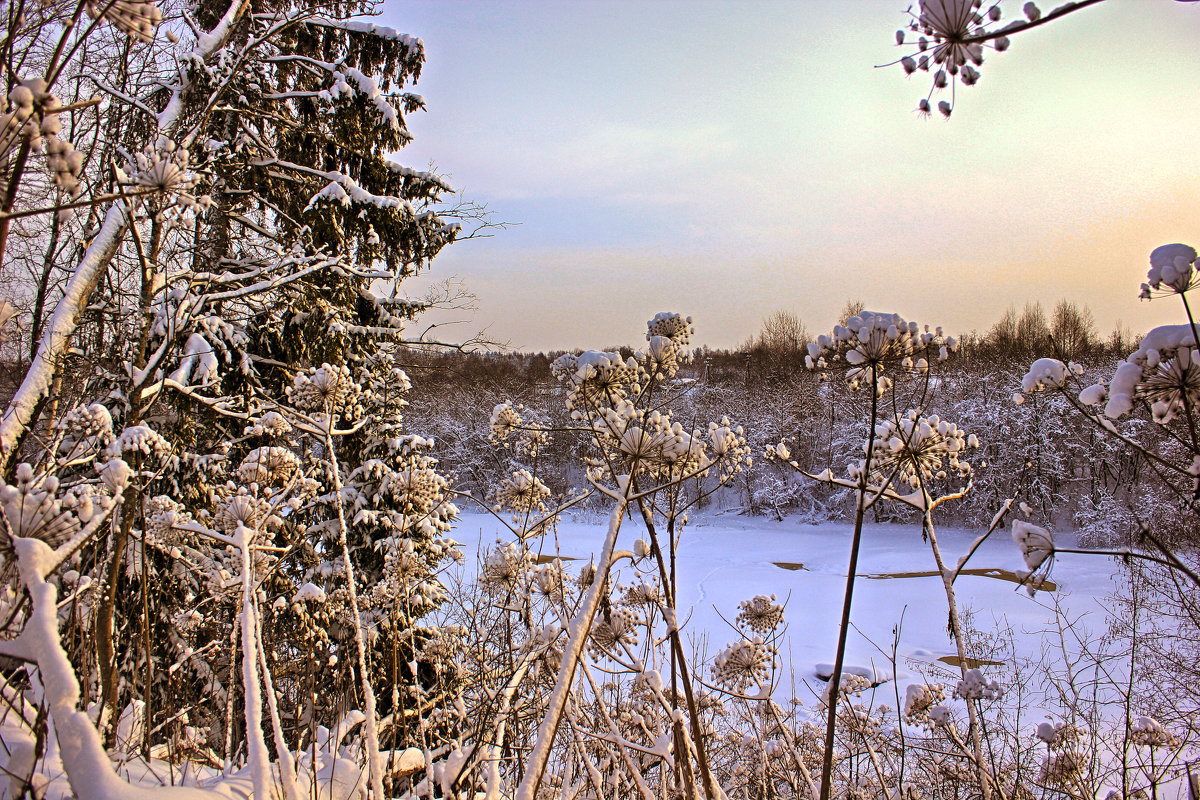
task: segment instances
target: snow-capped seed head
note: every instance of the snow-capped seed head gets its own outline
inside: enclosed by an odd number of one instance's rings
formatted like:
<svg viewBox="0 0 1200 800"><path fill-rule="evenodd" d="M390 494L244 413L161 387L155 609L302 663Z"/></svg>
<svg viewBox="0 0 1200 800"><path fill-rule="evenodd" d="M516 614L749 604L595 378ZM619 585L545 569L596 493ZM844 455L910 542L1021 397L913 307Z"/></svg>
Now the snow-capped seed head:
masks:
<svg viewBox="0 0 1200 800"><path fill-rule="evenodd" d="M742 625L759 634L764 634L778 627L783 621L784 607L777 603L775 595L757 595L752 600L742 601L739 605L740 611L735 620L737 624Z"/></svg>
<svg viewBox="0 0 1200 800"><path fill-rule="evenodd" d="M1147 275L1147 284L1143 285L1143 294L1149 298L1149 290L1163 290L1164 284L1167 291L1178 293L1186 292L1191 286L1198 252L1189 245L1176 243L1161 246L1152 251L1150 258L1150 269Z"/></svg>
<svg viewBox="0 0 1200 800"><path fill-rule="evenodd" d="M522 424L522 418L513 404L509 400L494 406L489 422L489 427L491 431L491 438L493 442L502 442L508 438L510 434Z"/></svg>
<svg viewBox="0 0 1200 800"><path fill-rule="evenodd" d="M239 466L237 472L239 479L246 484L275 485L284 485L293 477L300 468L299 459L289 448L276 446L267 446L251 450Z"/></svg>
<svg viewBox="0 0 1200 800"><path fill-rule="evenodd" d="M1034 362L1022 380L1022 389L1025 393L1047 389L1061 388L1065 385L1068 372L1067 366L1059 360L1050 358L1041 358Z"/></svg>
<svg viewBox="0 0 1200 800"><path fill-rule="evenodd" d="M967 669L964 678L957 683L953 697L969 701L974 700L997 700L1003 695L1003 691L998 682L994 680L989 681L978 668Z"/></svg>
<svg viewBox="0 0 1200 800"><path fill-rule="evenodd" d="M654 337L663 337L669 340L675 346L678 359L682 362L686 362L691 358L688 349L690 337L694 332L691 316L684 317L677 313L669 312L660 312L652 319L648 321L647 341L652 341Z"/></svg>
<svg viewBox="0 0 1200 800"><path fill-rule="evenodd" d="M911 724L930 725L929 712L937 704L945 699L946 695L942 684L933 683L927 684L914 683L907 686L902 712L905 720Z"/></svg>
<svg viewBox="0 0 1200 800"><path fill-rule="evenodd" d="M1135 744L1152 748L1173 748L1178 746L1180 740L1153 717L1143 715L1138 717L1131 727L1131 738Z"/></svg>
<svg viewBox="0 0 1200 800"><path fill-rule="evenodd" d="M551 489L526 469L520 469L500 481L493 491L493 502L497 511L504 510L512 511L516 518L537 511L547 511L545 501L551 496Z"/></svg>
<svg viewBox="0 0 1200 800"><path fill-rule="evenodd" d="M774 666L776 651L775 647L756 638L752 641L744 639L729 646L715 657L712 669L714 680L718 683L736 691L744 690L754 684L762 684L767 681Z"/></svg>

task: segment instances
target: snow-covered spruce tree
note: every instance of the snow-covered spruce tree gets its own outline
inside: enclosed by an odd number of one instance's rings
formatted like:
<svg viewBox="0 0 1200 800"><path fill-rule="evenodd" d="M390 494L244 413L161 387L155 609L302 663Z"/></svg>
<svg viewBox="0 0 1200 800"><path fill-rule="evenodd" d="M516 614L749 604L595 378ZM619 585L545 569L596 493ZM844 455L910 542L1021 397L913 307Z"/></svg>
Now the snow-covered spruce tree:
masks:
<svg viewBox="0 0 1200 800"><path fill-rule="evenodd" d="M408 140L402 117L422 104L403 87L418 76L424 52L420 41L351 17L366 6L259 7L238 0L165 11L170 43L153 36L164 12L149 3L49 4L57 16L32 26L19 14L9 15L8 50L24 47L4 123L7 185L14 192L40 147L58 192L48 205L13 211L71 224L71 205L99 212L76 264L54 266L67 277L56 295L49 286L35 357L0 422L0 453L17 508L4 533L5 561L21 560L23 585L43 614L61 562L71 559L63 584L75 591L67 620L80 687L49 643L34 651L14 643L7 651L56 674L41 681L58 728L91 725L73 710L79 691L121 748L171 754L186 748L253 765L256 793L266 793L265 700L277 757L304 742L337 748L320 726L357 707L367 708L370 787L382 793L382 765L371 678L381 679L385 704L400 707L427 657L418 619L441 599L431 571L448 551L437 539L453 515L426 441L399 429L406 380L390 363L403 321L422 306L396 298L392 289L455 238L459 227L431 210L449 187L434 176L405 169L387 157ZM51 90L59 74L92 72L93 45L112 22L150 50L141 63L158 65L159 82L114 81L102 70L91 75L100 91L96 144L82 156L59 135L65 110ZM86 730L61 756L75 791L86 797L99 743ZM334 662L353 677L354 692L334 702L313 695ZM31 491L44 503L66 503L55 528L21 515ZM83 181L82 162L103 149L123 155ZM326 627L308 610L323 600L332 608L358 609ZM392 716L392 731L421 724L419 704ZM60 419L55 405L68 391L86 400ZM49 560L31 540L68 548ZM53 626L43 622L36 635L57 640ZM13 636L27 616L8 615ZM235 708L243 708L246 725L232 725Z"/></svg>

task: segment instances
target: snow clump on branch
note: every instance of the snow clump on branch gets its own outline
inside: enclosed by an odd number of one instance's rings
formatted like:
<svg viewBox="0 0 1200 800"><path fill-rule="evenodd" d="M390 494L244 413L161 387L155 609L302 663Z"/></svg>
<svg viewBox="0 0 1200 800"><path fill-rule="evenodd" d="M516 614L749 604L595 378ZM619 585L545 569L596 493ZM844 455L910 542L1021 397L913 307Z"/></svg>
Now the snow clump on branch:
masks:
<svg viewBox="0 0 1200 800"><path fill-rule="evenodd" d="M1054 554L1054 543L1052 533L1045 528L1020 520L1015 520L1012 524L1012 537L1014 542L1018 547L1029 570L1034 572L1041 567L1045 561Z"/></svg>

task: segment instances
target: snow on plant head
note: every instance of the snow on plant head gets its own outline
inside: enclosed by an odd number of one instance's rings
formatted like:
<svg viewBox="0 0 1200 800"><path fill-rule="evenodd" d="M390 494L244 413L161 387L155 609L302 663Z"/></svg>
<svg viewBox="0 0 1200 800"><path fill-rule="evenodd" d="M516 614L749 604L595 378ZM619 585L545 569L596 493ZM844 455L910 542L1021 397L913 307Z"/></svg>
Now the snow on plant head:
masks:
<svg viewBox="0 0 1200 800"><path fill-rule="evenodd" d="M913 409L904 415L878 423L875 432L875 446L872 451L871 478L877 482L884 482L895 473L895 480L907 484L915 490L936 480L946 480L952 475L965 478L973 474L970 463L961 459L968 449L978 447L978 440L973 434L969 436L955 424L941 419L938 415L925 416Z"/></svg>
<svg viewBox="0 0 1200 800"><path fill-rule="evenodd" d="M910 724L919 725L930 725L929 710L946 698L943 684L929 684L913 683L907 687L902 711L904 720Z"/></svg>
<svg viewBox="0 0 1200 800"><path fill-rule="evenodd" d="M529 570L534 560L534 555L515 541L495 547L487 556L481 570L480 583L487 591L508 593L520 591L525 585Z"/></svg>
<svg viewBox="0 0 1200 800"><path fill-rule="evenodd" d="M1079 393L1078 400L1082 405L1091 406L1098 406L1105 401L1108 395L1108 388L1104 383L1089 385Z"/></svg>
<svg viewBox="0 0 1200 800"><path fill-rule="evenodd" d="M1022 390L1026 393L1041 391L1047 389L1059 389L1065 387L1068 375L1074 371L1061 361L1053 358L1040 358L1033 363L1022 379Z"/></svg>
<svg viewBox="0 0 1200 800"><path fill-rule="evenodd" d="M81 195L83 187L80 178L85 154L75 150L72 144L59 136L64 126L60 117L63 107L58 97L51 93L45 78L32 78L17 83L7 94L11 109L0 116L0 156L6 157L23 140L33 153L45 153L46 165L56 189L74 199Z"/></svg>
<svg viewBox="0 0 1200 800"><path fill-rule="evenodd" d="M1161 246L1152 251L1150 258L1150 269L1147 275L1147 282L1142 284L1140 298L1151 299L1153 291L1168 294L1182 294L1192 288L1196 271L1195 264L1197 257L1197 251L1189 245L1176 243Z"/></svg>
<svg viewBox="0 0 1200 800"><path fill-rule="evenodd" d="M292 431L292 427L282 415L275 411L269 411L256 421L245 427L244 434L248 437L264 437L277 438L285 436Z"/></svg>
<svg viewBox="0 0 1200 800"><path fill-rule="evenodd" d="M321 367L309 369L296 375L291 386L286 389L290 400L297 408L327 414L338 414L347 419L357 418L363 413L361 386L352 378L349 367L345 365L338 367L325 363Z"/></svg>
<svg viewBox="0 0 1200 800"><path fill-rule="evenodd" d="M561 356L551 364L551 371L555 378L567 386L566 406L572 413L573 418L579 419L599 408L608 407L639 391L644 372L633 358L623 361L618 353L589 350L576 356L569 354Z"/></svg>
<svg viewBox="0 0 1200 800"><path fill-rule="evenodd" d="M624 646L636 646L638 642L638 627L644 623L629 606L610 607L608 613L591 629L588 647L593 656L599 658L609 654L620 654Z"/></svg>
<svg viewBox="0 0 1200 800"><path fill-rule="evenodd" d="M507 440L511 432L515 430L521 425L522 421L519 411L522 407L513 405L510 401L504 401L494 407L489 420L490 438L493 443L502 443Z"/></svg>
<svg viewBox="0 0 1200 800"><path fill-rule="evenodd" d="M860 696L872 687L872 680L864 675L847 671L841 675L839 686L839 697L844 698ZM833 687L832 679L826 681L820 700L821 705L827 708L829 704ZM858 723L865 722L855 713L850 720L852 727L857 727Z"/></svg>
<svg viewBox="0 0 1200 800"><path fill-rule="evenodd" d="M390 473L390 478L382 481L381 493L403 507L405 512L415 512L421 516L418 527L430 527L429 533L434 533L433 528L442 529L443 517L447 519L457 513L457 509L445 501L450 483L436 468L438 461L427 456L413 455L403 462L403 467ZM443 515L434 514L439 509L447 513ZM450 529L447 524L444 529Z"/></svg>
<svg viewBox="0 0 1200 800"><path fill-rule="evenodd" d="M250 450L237 469L237 476L243 483L279 487L286 485L300 468L299 458L288 448L276 446L266 446Z"/></svg>
<svg viewBox="0 0 1200 800"><path fill-rule="evenodd" d="M110 494L119 501L125 488L133 475L133 471L122 458L111 458L103 463L97 463L95 467L106 490Z"/></svg>
<svg viewBox="0 0 1200 800"><path fill-rule="evenodd" d="M743 639L728 646L715 657L712 668L713 679L718 684L731 690L741 692L754 685L760 686L768 682L775 663L777 648L772 644L764 642L761 638L756 637L752 640Z"/></svg>
<svg viewBox="0 0 1200 800"><path fill-rule="evenodd" d="M765 450L765 455L768 460L778 460L784 462L789 462L791 458L791 452L787 445L785 440L781 440L779 443L768 445Z"/></svg>
<svg viewBox="0 0 1200 800"><path fill-rule="evenodd" d="M1077 786L1087 768L1087 757L1082 753L1076 750L1064 750L1047 756L1042 766L1039 778L1040 783L1049 786L1065 787L1071 789Z"/></svg>
<svg viewBox="0 0 1200 800"><path fill-rule="evenodd" d="M680 363L686 363L692 358L688 348L690 337L694 332L692 316L684 317L677 313L669 312L659 312L647 323L648 329L646 337L653 347L655 338L662 338L666 340L673 346L674 356Z"/></svg>
<svg viewBox="0 0 1200 800"><path fill-rule="evenodd" d="M1035 733L1036 737L1046 745L1049 752L1042 766L1040 781L1048 786L1075 786L1087 767L1087 757L1081 750L1080 745L1084 742L1085 731L1072 723L1047 721L1039 724Z"/></svg>
<svg viewBox="0 0 1200 800"><path fill-rule="evenodd" d="M713 455L721 458L719 480L723 485L733 480L736 475L753 466L750 448L747 443L742 426L734 426L727 417L723 417L719 423L710 423L708 435Z"/></svg>
<svg viewBox="0 0 1200 800"><path fill-rule="evenodd" d="M1030 571L1037 571L1049 557L1054 554L1054 543L1052 533L1045 528L1020 520L1014 520L1012 524L1012 537Z"/></svg>
<svg viewBox="0 0 1200 800"><path fill-rule="evenodd" d="M156 218L171 224L192 216L211 205L211 198L205 196L197 197L190 193L199 183L199 175L189 169L189 154L187 149L177 146L175 142L165 137L160 137L155 144L136 154L130 166L132 174L126 177L133 185L157 193L149 199L150 206L156 210Z"/></svg>
<svg viewBox="0 0 1200 800"><path fill-rule="evenodd" d="M512 446L520 455L535 458L551 441L551 433L539 424L526 422L519 413L525 410L523 405L514 405L508 400L494 406L489 422L490 433L489 438L492 443L507 447Z"/></svg>
<svg viewBox="0 0 1200 800"><path fill-rule="evenodd" d="M612 469L620 473L635 473L665 480L705 471L710 464L709 445L698 430L686 432L680 423L674 421L669 411L646 411L629 400L621 400L611 407L603 408L591 421L594 443L602 450L602 458L595 462L597 478L606 474Z"/></svg>
<svg viewBox="0 0 1200 800"><path fill-rule="evenodd" d="M623 588L623 595L620 601L622 605L650 610L665 608L666 599L657 578L639 580Z"/></svg>
<svg viewBox="0 0 1200 800"><path fill-rule="evenodd" d="M379 595L376 605L390 604L398 592L412 591L418 585L429 578L429 554L418 551L411 537L405 535L388 537L380 540L376 545L376 550L382 550L384 554L386 580L378 582L375 590Z"/></svg>
<svg viewBox="0 0 1200 800"><path fill-rule="evenodd" d="M1142 400L1149 404L1155 421L1165 425L1189 407L1193 408L1200 399L1200 353L1196 348L1195 332L1190 324L1162 326L1152 329L1143 339L1138 348L1120 364L1108 387L1108 401L1105 407L1105 415L1114 420L1132 411L1135 400Z"/></svg>
<svg viewBox="0 0 1200 800"><path fill-rule="evenodd" d="M219 503L216 515L216 524L227 535L233 536L240 527L249 530L272 529L283 523L268 500L255 494L244 488L239 489Z"/></svg>
<svg viewBox="0 0 1200 800"><path fill-rule="evenodd" d="M169 455L171 448L169 442L147 425L141 424L124 429L120 435L111 441L106 450L107 455L111 458L120 458L128 454L139 455L146 457L162 458Z"/></svg>
<svg viewBox="0 0 1200 800"><path fill-rule="evenodd" d="M994 680L988 681L981 671L975 667L967 670L962 680L958 681L953 696L957 698L969 701L974 700L997 700L1003 695L1003 691L998 682Z"/></svg>
<svg viewBox="0 0 1200 800"><path fill-rule="evenodd" d="M560 559L556 558L546 563L536 565L531 568L531 588L535 596L540 597L552 603L558 603L563 599L566 589L566 575Z"/></svg>
<svg viewBox="0 0 1200 800"><path fill-rule="evenodd" d="M784 607L776 602L776 595L757 595L753 599L742 601L739 605L739 612L735 620L737 624L748 628L756 633L764 634L779 627L783 623Z"/></svg>
<svg viewBox="0 0 1200 800"><path fill-rule="evenodd" d="M921 327L918 323L906 321L898 315L866 311L848 319L845 325L836 325L831 335L820 335L816 342L809 343L806 364L811 369L820 369L843 358L850 366L846 373L847 381L853 391L863 382L870 379L872 368L879 374L886 370L899 370L906 373L921 372L927 369L929 356L945 361L959 346L954 337L945 337L941 328ZM914 361L913 356L919 356L920 361Z"/></svg>
<svg viewBox="0 0 1200 800"><path fill-rule="evenodd" d="M1178 746L1180 740L1153 717L1143 715L1138 717L1131 726L1130 731L1131 738L1135 744L1152 748L1173 748Z"/></svg>
<svg viewBox="0 0 1200 800"><path fill-rule="evenodd" d="M677 373L680 361L680 350L669 338L654 335L645 351L639 351L636 355L637 360L643 364L646 371L650 376L670 378Z"/></svg>
<svg viewBox="0 0 1200 800"><path fill-rule="evenodd" d="M99 403L93 403L87 406L80 405L69 412L57 423L56 428L63 432L64 438L60 450L77 454L81 451L90 450L94 447L106 447L112 440L114 434L112 417L107 408Z"/></svg>
<svg viewBox="0 0 1200 800"><path fill-rule="evenodd" d="M21 463L16 470L16 483L0 485L0 499L9 529L14 537L38 539L53 548L72 537L98 513L104 513L113 503L112 498L95 492L88 485L80 485L61 495L59 480L55 475L38 476L27 463Z"/></svg>
<svg viewBox="0 0 1200 800"><path fill-rule="evenodd" d="M551 490L538 478L525 469L520 469L500 481L493 491L494 509L498 514L506 510L513 512L513 521L519 523L523 517L534 512L547 512L545 501L551 497Z"/></svg>
<svg viewBox="0 0 1200 800"><path fill-rule="evenodd" d="M1062 722L1046 721L1039 723L1035 731L1035 736L1053 750L1071 748L1084 737L1084 730L1069 722Z"/></svg>
<svg viewBox="0 0 1200 800"><path fill-rule="evenodd" d="M146 521L146 533L152 541L161 543L169 541L172 533L176 525L191 520L191 514L186 511L184 506L169 496L163 495L157 495L147 500L144 514Z"/></svg>

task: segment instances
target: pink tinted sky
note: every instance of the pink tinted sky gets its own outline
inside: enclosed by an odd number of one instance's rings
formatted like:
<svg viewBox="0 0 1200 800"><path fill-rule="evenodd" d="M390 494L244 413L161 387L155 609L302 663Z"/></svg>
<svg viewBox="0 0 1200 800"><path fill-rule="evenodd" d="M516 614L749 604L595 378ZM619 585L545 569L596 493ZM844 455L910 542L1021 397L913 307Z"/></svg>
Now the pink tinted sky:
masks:
<svg viewBox="0 0 1200 800"><path fill-rule="evenodd" d="M480 299L472 325L520 349L595 347L637 341L654 312L673 309L695 316L698 342L735 347L775 308L795 310L815 333L828 328L847 299L961 332L989 327L1009 305L1070 299L1090 306L1103 333L1119 320L1136 331L1179 318L1178 303L1136 300L1150 248L1171 241L1200 243L1196 196L1200 183L1200 104L1200 4L1155 0L1110 0L1016 37L1009 52L987 56L978 85L959 89L953 119L921 119L913 110L929 88L929 75L874 67L899 57L893 34L905 21L903 0L771 2L408 0L386 4L381 22L424 38L429 57L419 86L429 109L408 119L416 141L398 157L414 167L435 163L470 200L487 206L509 229L450 248L434 262L431 278L459 276ZM1005 19L1020 15L1022 2L1004 2Z"/></svg>

